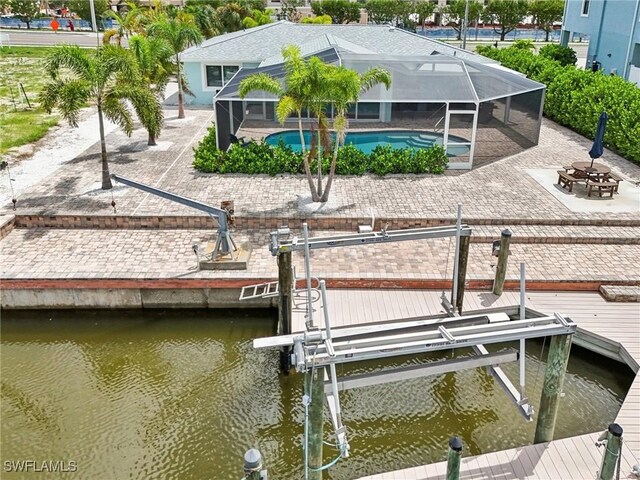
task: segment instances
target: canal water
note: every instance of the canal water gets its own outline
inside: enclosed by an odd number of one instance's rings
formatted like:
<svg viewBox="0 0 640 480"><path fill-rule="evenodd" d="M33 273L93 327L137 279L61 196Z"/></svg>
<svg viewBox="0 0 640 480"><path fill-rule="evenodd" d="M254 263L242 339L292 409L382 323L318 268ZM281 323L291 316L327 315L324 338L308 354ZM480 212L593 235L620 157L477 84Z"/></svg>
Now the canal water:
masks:
<svg viewBox="0 0 640 480"><path fill-rule="evenodd" d="M271 479L302 479L302 438L303 434L302 375L278 376L278 353L252 349L252 338L273 335L274 313L255 311L169 311L133 312L3 312L1 338L1 458L4 469L7 461L30 460L76 462L77 472L65 474L64 478L121 479L241 479L243 452L255 446L262 450ZM483 368L410 381L353 390L342 393L343 418L349 431L352 456L331 468L324 478L346 479L443 460L450 434L462 437L466 456L531 443L536 422L526 423ZM634 377L629 368L574 347L569 365L555 438L602 430L613 420ZM544 376L543 341L528 341L527 346L527 393L537 406ZM384 366L416 363L451 356L451 352L385 362ZM364 372L380 365L372 363L338 367L338 374ZM45 473L24 476L3 472L2 478L61 478ZM518 364L508 364L504 369L517 384ZM327 446L324 461L330 462L337 452ZM330 425L326 423L325 438L329 440Z"/></svg>

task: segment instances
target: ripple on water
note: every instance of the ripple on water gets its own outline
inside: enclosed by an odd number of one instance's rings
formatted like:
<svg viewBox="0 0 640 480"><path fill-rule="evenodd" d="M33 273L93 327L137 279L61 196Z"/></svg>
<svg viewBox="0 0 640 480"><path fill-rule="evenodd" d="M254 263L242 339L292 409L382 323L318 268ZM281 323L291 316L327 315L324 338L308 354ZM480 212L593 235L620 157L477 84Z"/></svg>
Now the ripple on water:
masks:
<svg viewBox="0 0 640 480"><path fill-rule="evenodd" d="M139 312L140 319L118 311L118 321L111 321L102 314L89 314L90 322L76 316L44 322L35 319L3 320L1 359L2 459L66 457L77 461L83 478L179 479L186 478L238 479L241 475L242 455L246 449L258 446L262 451L272 478L300 478L304 413L301 401L303 387L301 375L278 376L278 352L257 351L252 348L253 337L272 335L271 317L244 318L216 313L155 312L155 318ZM449 435L461 435L467 453L474 454L532 442L534 423L525 423L484 368L348 391L341 395L343 418L349 432L352 456L333 467L327 477L342 479L443 460ZM599 430L615 416L631 378L607 362L588 363L589 355L574 354L569 365L557 430L557 437ZM527 391L530 398L539 399L544 371L539 343L528 342ZM380 363L366 362L339 367L339 376L379 369ZM384 368L436 360L436 355L422 355L415 358L381 362ZM517 363L503 366L510 378L517 379ZM327 447L324 461L330 461L337 452ZM325 439L330 439L330 423L325 424Z"/></svg>

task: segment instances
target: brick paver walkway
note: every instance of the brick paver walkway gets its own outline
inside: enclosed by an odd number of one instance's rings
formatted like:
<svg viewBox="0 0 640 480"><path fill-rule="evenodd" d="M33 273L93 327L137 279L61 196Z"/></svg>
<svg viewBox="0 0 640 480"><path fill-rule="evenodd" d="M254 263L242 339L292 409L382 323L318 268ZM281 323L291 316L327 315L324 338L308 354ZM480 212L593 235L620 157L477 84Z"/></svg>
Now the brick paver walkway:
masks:
<svg viewBox="0 0 640 480"><path fill-rule="evenodd" d="M572 161L584 160L591 142L549 121L543 121L540 146L469 172L451 172L444 176L338 177L333 194L338 208L330 217L367 217L372 207L380 218L453 218L457 201L463 203L465 219L527 219L539 221L606 220L640 221L640 212L610 213L577 213L570 211L527 174L526 169L557 168ZM195 257L191 249L192 240L213 236L210 230L59 230L54 229L16 229L0 242L3 278L272 278L276 275L275 261L267 251L267 231L236 231L239 241L248 240L255 246L249 270L242 272L193 272ZM306 180L300 176L203 175L192 169L193 149L212 121L211 110L190 109L185 120L177 119L175 110L167 110L167 125L157 148L146 148L146 133L138 128L130 139L118 131L107 136L112 172L215 205L226 199L235 200L236 216L267 218L305 218L296 208L296 194L306 194ZM627 281L637 279L640 271L640 227L516 225L508 277L516 280L518 261L526 261L530 280L594 280ZM201 215L201 213L121 185L108 192L100 190L99 145L94 146L18 197L18 215L112 215L111 199L116 201L118 215ZM453 254L446 239L424 242L344 249L331 254L326 251L313 253L315 274L329 278L386 278L435 279L450 278ZM469 269L469 279L492 279L495 260L486 241L498 237L503 226L475 226ZM601 161L624 176L626 182L640 182L640 168L608 151ZM5 205L0 213L15 213Z"/></svg>
<svg viewBox="0 0 640 480"><path fill-rule="evenodd" d="M277 277L276 259L268 252L268 232L236 233L236 241L250 241L254 247L247 271L193 271L197 261L191 247L193 239L201 242L209 240L214 236L205 230L64 230L38 228L34 229L15 229L2 242L0 257L3 279L52 278L112 278L116 279L193 278L216 278L237 279ZM454 241L439 239L312 251L313 274L322 278L367 279L450 279L453 271ZM511 249L507 279L519 279L519 261L527 262L527 279L540 281L563 280L637 281L640 270L640 245L572 244L513 244ZM493 278L496 258L491 255L491 245L487 243L471 243L467 278L481 280ZM299 276L304 272L303 254L294 254L294 260ZM328 231L316 232L314 236L331 235Z"/></svg>
<svg viewBox="0 0 640 480"><path fill-rule="evenodd" d="M540 145L517 155L465 173L456 172L443 176L390 176L383 178L373 176L337 178L332 194L337 201L337 210L330 216L349 217L368 216L372 207L380 217L454 217L456 202L463 203L465 218L580 219L627 219L640 220L640 212L612 213L575 213L569 210L526 173L527 169L556 169L565 164L588 158L589 141L545 119L542 126ZM306 180L301 176L280 175L276 176L214 175L200 174L191 167L193 156L192 148L205 133L212 120L212 111L191 109L184 120L178 120L174 110L167 110L167 125L160 139L160 147L146 148L146 133L138 128L130 139L120 132L112 132L107 139L111 156L111 172L216 205L230 198L235 201L237 215L256 217L304 217L296 208L297 195L307 194ZM99 146L95 145L42 182L20 195L17 214L112 214L111 193L99 190ZM154 215L186 214L198 216L199 212L119 185L113 192L119 214ZM640 168L608 151L601 160L632 183L640 182Z"/></svg>

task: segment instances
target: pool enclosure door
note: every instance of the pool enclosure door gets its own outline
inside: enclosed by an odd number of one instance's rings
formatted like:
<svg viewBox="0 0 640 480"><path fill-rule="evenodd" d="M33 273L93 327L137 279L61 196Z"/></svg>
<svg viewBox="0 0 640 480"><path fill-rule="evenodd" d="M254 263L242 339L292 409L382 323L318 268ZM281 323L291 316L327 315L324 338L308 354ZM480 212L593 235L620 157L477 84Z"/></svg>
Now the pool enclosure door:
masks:
<svg viewBox="0 0 640 480"><path fill-rule="evenodd" d="M450 154L448 168L453 169L472 169L477 123L477 104L474 110L460 110L448 108L445 119L443 145L448 155Z"/></svg>

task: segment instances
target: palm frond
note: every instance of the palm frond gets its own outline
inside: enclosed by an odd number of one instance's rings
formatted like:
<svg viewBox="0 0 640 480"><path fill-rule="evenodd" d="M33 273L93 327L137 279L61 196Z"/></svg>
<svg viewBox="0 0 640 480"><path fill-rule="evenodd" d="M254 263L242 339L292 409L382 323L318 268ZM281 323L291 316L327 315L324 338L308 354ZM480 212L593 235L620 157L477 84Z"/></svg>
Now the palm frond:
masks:
<svg viewBox="0 0 640 480"><path fill-rule="evenodd" d="M45 111L50 112L56 109L60 114L71 126L76 127L78 126L79 113L90 98L91 94L90 84L82 80L53 80L46 84L40 94L39 100L42 107Z"/></svg>
<svg viewBox="0 0 640 480"><path fill-rule="evenodd" d="M130 136L133 130L133 119L131 113L127 107L125 100L116 96L108 96L101 102L101 108L107 119L116 124L129 136Z"/></svg>
<svg viewBox="0 0 640 480"><path fill-rule="evenodd" d="M279 81L278 81L269 75L264 73L259 73L257 74L253 74L248 76L241 81L239 87L239 96L243 98L247 96L249 92L257 90L264 91L272 94L278 96L282 95L282 89Z"/></svg>
<svg viewBox="0 0 640 480"><path fill-rule="evenodd" d="M131 102L131 104L137 116L144 127L149 133L155 137L159 136L164 123L164 113L162 109L162 104L158 97L149 90L145 88L136 88L127 92L127 97Z"/></svg>
<svg viewBox="0 0 640 480"><path fill-rule="evenodd" d="M286 96L281 97L277 105L276 110L276 116L278 120L281 124L285 123L286 119L295 113L299 114L301 110L301 106L297 100L290 96L284 95Z"/></svg>
<svg viewBox="0 0 640 480"><path fill-rule="evenodd" d="M391 76L390 72L385 69L379 67L375 67L368 70L361 75L360 78L361 91L364 92L368 91L371 88L376 85L381 84L385 85L387 91L391 85Z"/></svg>
<svg viewBox="0 0 640 480"><path fill-rule="evenodd" d="M86 51L75 45L63 45L55 48L46 56L44 63L45 69L51 78L56 79L60 73L62 69L68 69L77 76L88 80L94 75L94 61Z"/></svg>

